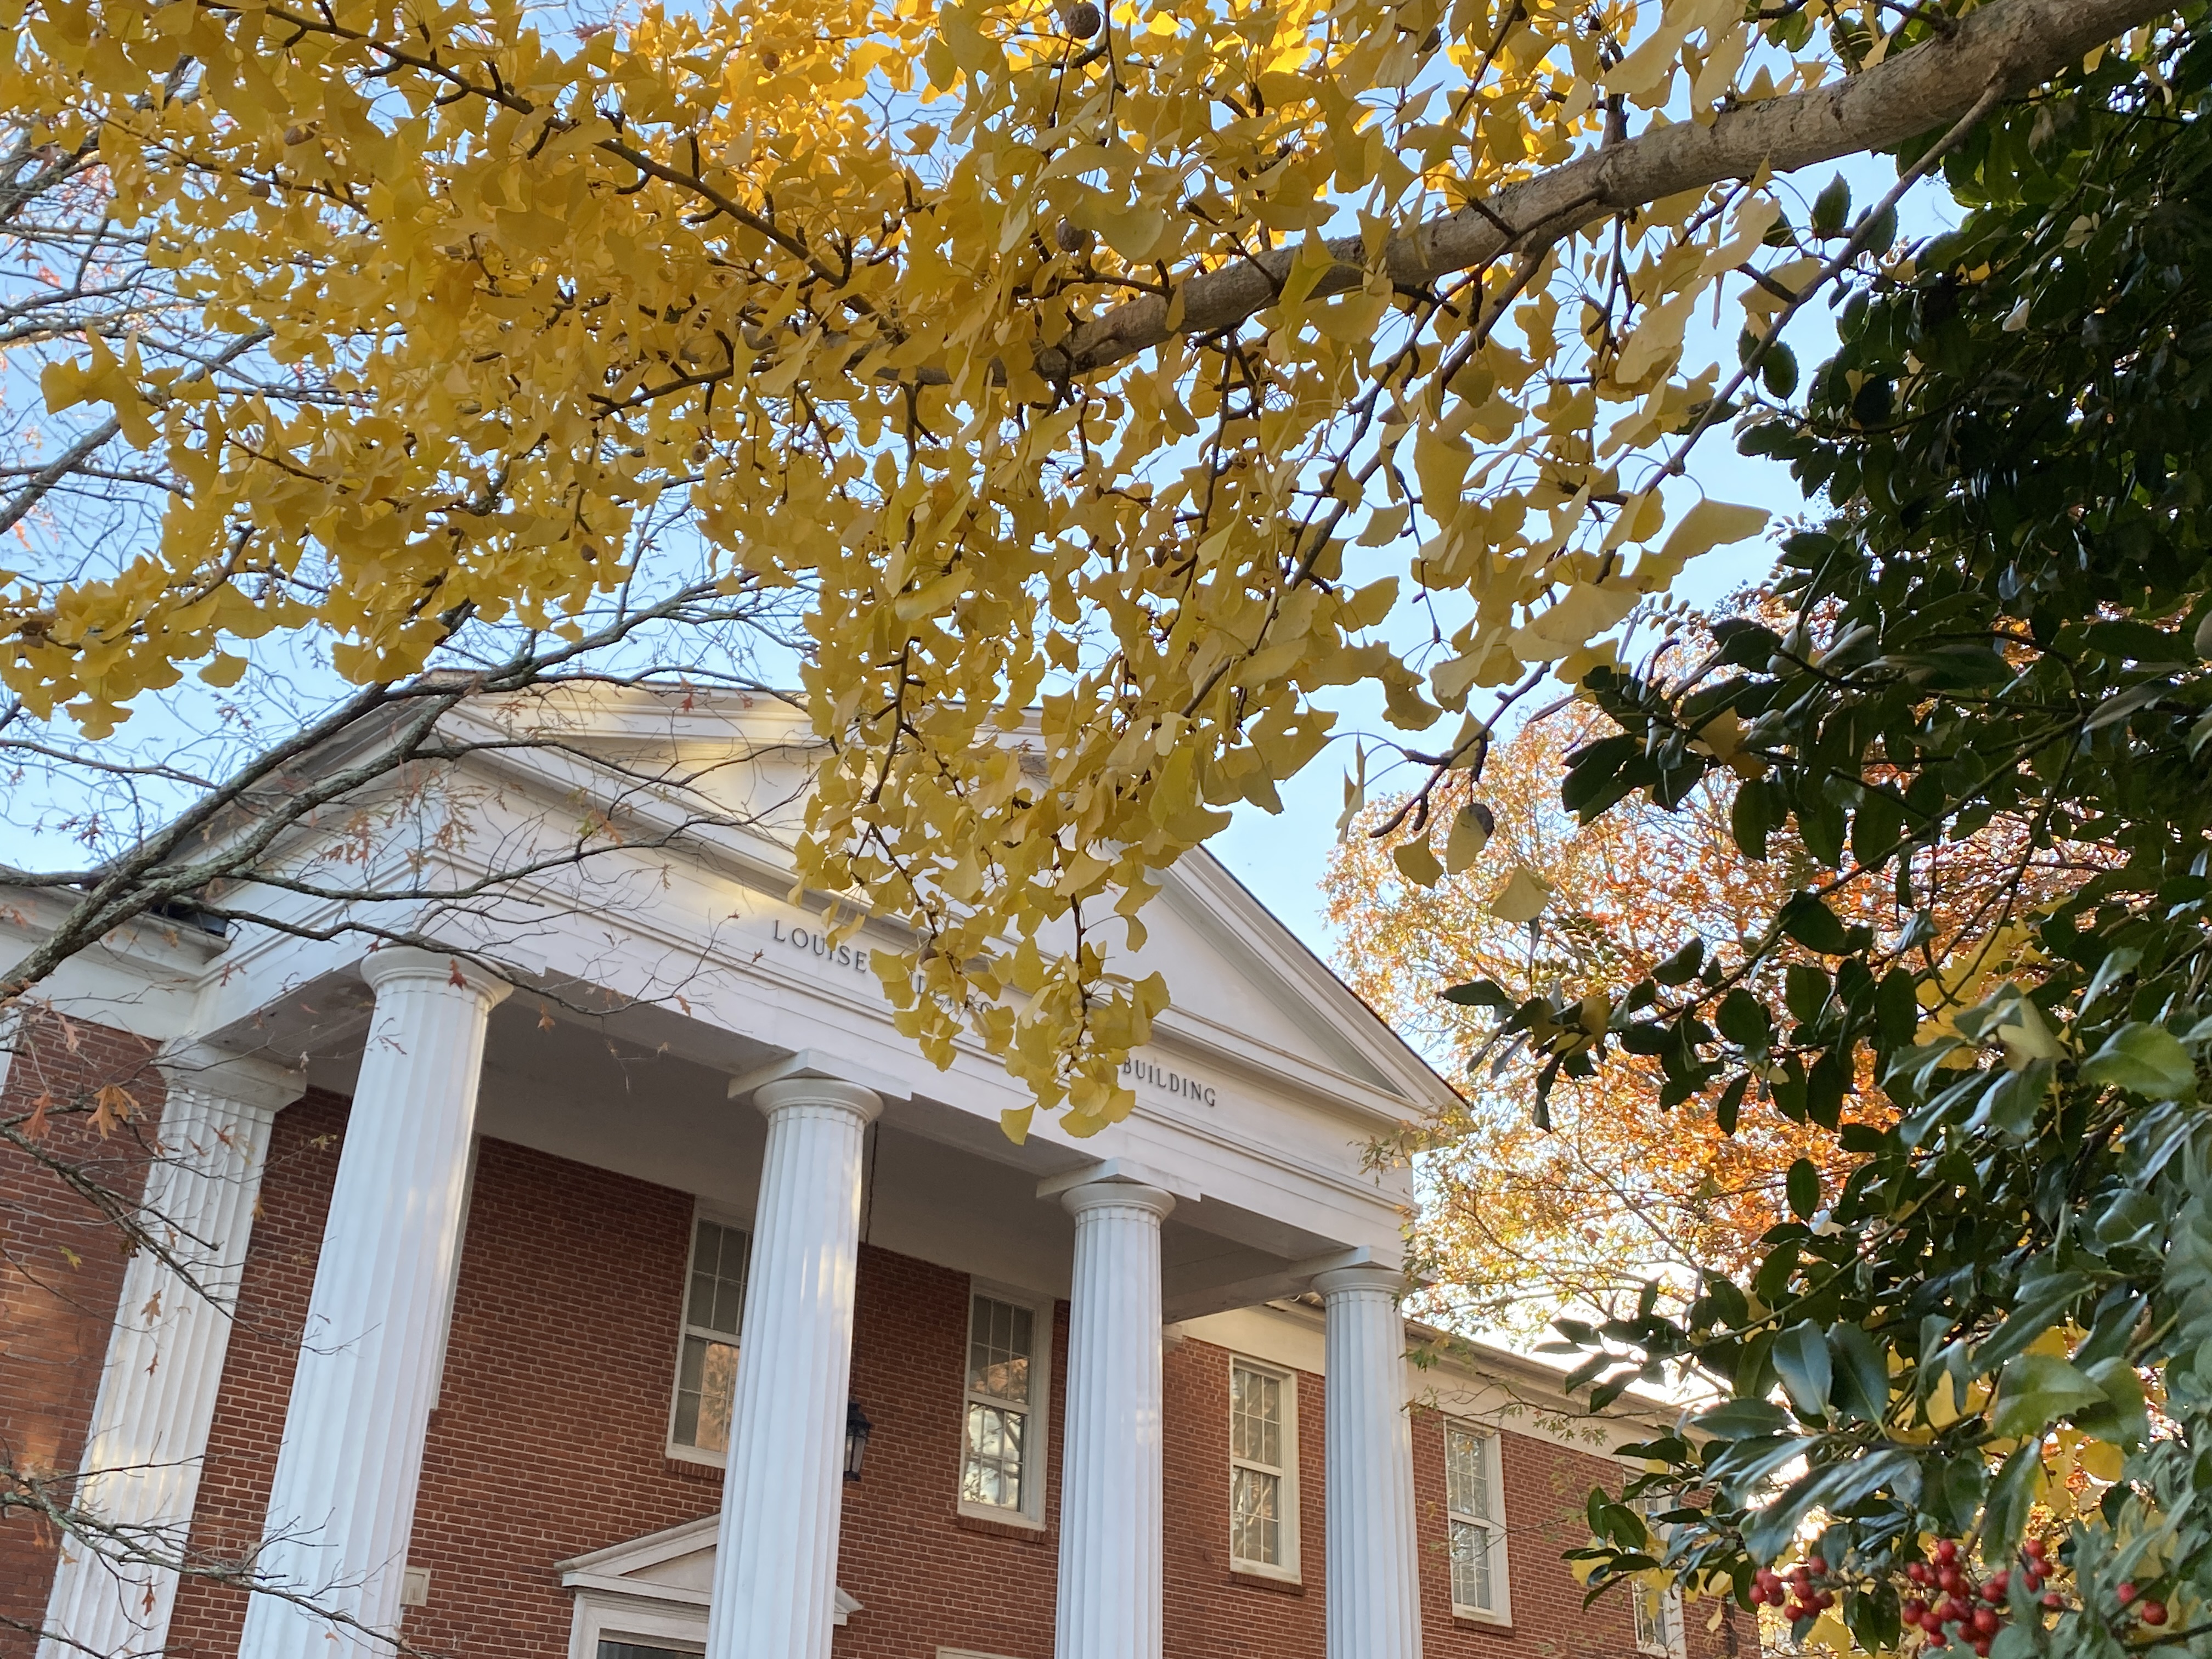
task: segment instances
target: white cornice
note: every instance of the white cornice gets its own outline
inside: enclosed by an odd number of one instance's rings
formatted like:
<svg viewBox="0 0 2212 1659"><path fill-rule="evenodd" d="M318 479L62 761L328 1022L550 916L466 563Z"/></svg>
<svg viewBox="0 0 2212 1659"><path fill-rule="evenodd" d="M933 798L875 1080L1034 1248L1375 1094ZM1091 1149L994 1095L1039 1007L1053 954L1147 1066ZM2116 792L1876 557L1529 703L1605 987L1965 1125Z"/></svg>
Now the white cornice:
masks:
<svg viewBox="0 0 2212 1659"><path fill-rule="evenodd" d="M226 939L185 923L153 916L144 916L124 924L102 938L95 948L112 958L161 975L196 975L228 946ZM76 897L62 889L15 886L0 879L0 932L17 933L33 939L47 937L75 908Z"/></svg>

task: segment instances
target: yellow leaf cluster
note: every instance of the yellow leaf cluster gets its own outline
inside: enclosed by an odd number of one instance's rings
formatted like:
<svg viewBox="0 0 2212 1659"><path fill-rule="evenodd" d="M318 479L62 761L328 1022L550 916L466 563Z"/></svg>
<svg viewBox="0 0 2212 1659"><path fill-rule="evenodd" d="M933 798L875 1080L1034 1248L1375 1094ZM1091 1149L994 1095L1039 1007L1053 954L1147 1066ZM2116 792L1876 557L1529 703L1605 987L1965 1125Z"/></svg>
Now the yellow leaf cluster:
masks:
<svg viewBox="0 0 2212 1659"><path fill-rule="evenodd" d="M32 145L99 154L98 216L130 228L208 346L197 368L161 363L94 325L40 348L49 416L106 414L164 480L155 530L110 568L15 570L0 586L0 678L37 715L63 709L97 735L195 661L216 686L240 672L235 645L281 630L324 641L337 672L362 683L416 674L466 618L574 636L592 605L673 578L635 562L637 528L663 504L681 511L696 568L727 589L796 589L809 605L805 691L828 751L798 853L802 882L912 927L917 951L878 962L912 1036L942 1060L963 1034L979 1038L1083 1131L1129 1109L1114 1074L1164 999L1115 966L1160 871L1314 759L1330 738L1329 689L1374 681L1407 732L1545 664L1586 666L1601 636L1694 551L1757 527L1741 509L1692 515L1674 544L1632 557L1663 529L1652 452L1693 422L1717 375L1683 356L1695 308L1759 251L1778 210L1763 182L1696 191L1449 280L1401 282L1384 257L1393 236L1593 148L1630 111L1696 115L1778 89L1742 7L1726 0L1233 0L1057 6L1042 0L740 0L555 36L522 0L399 5L392 0L0 0L0 97ZM1288 249L1287 276L1255 315L1090 368L1067 352L1146 304L1181 330L1194 282ZM1378 639L1393 606L1442 594L1465 617L1419 669Z"/></svg>

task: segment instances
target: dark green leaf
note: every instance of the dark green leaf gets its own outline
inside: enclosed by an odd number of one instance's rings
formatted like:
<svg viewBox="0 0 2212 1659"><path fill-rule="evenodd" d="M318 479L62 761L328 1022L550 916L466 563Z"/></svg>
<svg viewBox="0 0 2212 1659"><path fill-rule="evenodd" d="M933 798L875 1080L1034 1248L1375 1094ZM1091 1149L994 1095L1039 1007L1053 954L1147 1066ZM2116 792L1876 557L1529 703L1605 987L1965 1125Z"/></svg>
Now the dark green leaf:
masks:
<svg viewBox="0 0 2212 1659"><path fill-rule="evenodd" d="M1783 1331L1775 1340L1771 1358L1785 1391L1801 1415L1815 1422L1826 1417L1832 1379L1830 1352L1820 1327L1808 1320Z"/></svg>
<svg viewBox="0 0 2212 1659"><path fill-rule="evenodd" d="M1808 892L1797 894L1784 904L1778 919L1784 932L1810 950L1826 955L1841 955L1849 948L1845 930L1832 911L1816 896Z"/></svg>
<svg viewBox="0 0 2212 1659"><path fill-rule="evenodd" d="M2160 1026L2141 1022L2126 1024L2112 1034L2093 1057L2081 1066L2080 1077L2086 1085L2115 1086L2160 1101L2192 1099L2196 1092L2195 1066L2182 1043Z"/></svg>
<svg viewBox="0 0 2212 1659"><path fill-rule="evenodd" d="M1809 1218L1819 1206L1820 1187L1818 1169L1809 1158L1801 1157L1793 1162L1787 1171L1786 1184L1788 1200L1791 1212L1801 1219Z"/></svg>
<svg viewBox="0 0 2212 1659"><path fill-rule="evenodd" d="M1843 229L1850 216L1851 192L1846 181L1838 174L1818 193L1813 204L1810 222L1814 231L1822 234L1835 234Z"/></svg>
<svg viewBox="0 0 2212 1659"><path fill-rule="evenodd" d="M1862 1327L1843 1321L1832 1328L1828 1336L1832 1372L1832 1400L1841 1415L1871 1423L1881 1423L1887 1412L1890 1389L1886 1352Z"/></svg>
<svg viewBox="0 0 2212 1659"><path fill-rule="evenodd" d="M1747 1049L1764 1049L1771 1035L1771 1023L1765 1006L1740 986L1729 991L1718 1009L1716 1022L1722 1035Z"/></svg>

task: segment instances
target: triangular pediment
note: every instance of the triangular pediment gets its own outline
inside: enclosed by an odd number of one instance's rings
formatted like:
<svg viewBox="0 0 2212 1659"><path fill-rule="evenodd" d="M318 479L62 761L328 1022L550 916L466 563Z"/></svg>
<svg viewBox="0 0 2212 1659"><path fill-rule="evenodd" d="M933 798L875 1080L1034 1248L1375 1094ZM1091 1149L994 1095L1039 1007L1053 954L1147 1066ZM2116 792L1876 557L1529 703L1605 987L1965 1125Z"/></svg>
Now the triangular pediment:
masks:
<svg viewBox="0 0 2212 1659"><path fill-rule="evenodd" d="M1158 1031L1158 1063L1214 1064L1310 1080L1323 1091L1364 1097L1364 1109L1397 1118L1449 1105L1451 1089L1212 855L1194 850L1159 876L1162 895L1144 916L1148 939L1132 952L1104 917L1096 936L1115 969L1141 977L1157 969L1166 981L1174 1007ZM587 756L623 769L633 808L642 803L637 785L664 775L744 827L726 836L720 854L768 898L757 918L763 932L798 915L777 915L789 883L789 841L799 830L815 743L801 714L788 702L750 693L666 694L592 688L493 706L507 737L530 730L558 738L559 756L534 755L527 764L548 769L543 784L566 791L592 784L562 769ZM1006 741L1022 744L1034 734L1016 731ZM1073 944L1052 932L1048 949ZM502 765L522 764L504 750Z"/></svg>
<svg viewBox="0 0 2212 1659"><path fill-rule="evenodd" d="M563 1587L705 1609L711 1604L719 1516L711 1515L556 1564ZM842 1588L836 1588L833 1622L841 1625L861 1605Z"/></svg>

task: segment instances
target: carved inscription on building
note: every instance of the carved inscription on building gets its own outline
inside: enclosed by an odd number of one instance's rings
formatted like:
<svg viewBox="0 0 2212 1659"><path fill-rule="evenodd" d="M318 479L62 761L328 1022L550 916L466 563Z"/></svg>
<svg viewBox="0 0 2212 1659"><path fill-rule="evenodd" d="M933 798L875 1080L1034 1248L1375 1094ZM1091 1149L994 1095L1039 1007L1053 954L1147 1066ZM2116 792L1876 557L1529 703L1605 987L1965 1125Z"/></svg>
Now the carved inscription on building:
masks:
<svg viewBox="0 0 2212 1659"><path fill-rule="evenodd" d="M772 919L772 938L776 945L794 953L807 956L823 967L856 973L872 987L879 984L869 963L869 947L848 942L833 945L828 943L822 928L786 924L781 919Z"/></svg>
<svg viewBox="0 0 2212 1659"><path fill-rule="evenodd" d="M1140 1091L1174 1098L1191 1100L1209 1107L1218 1106L1218 1093L1216 1086L1149 1060L1133 1057L1125 1061L1120 1071L1123 1081Z"/></svg>

